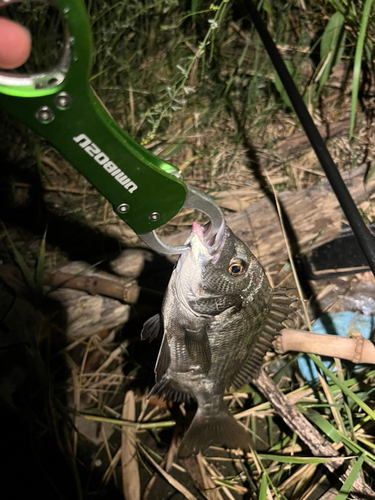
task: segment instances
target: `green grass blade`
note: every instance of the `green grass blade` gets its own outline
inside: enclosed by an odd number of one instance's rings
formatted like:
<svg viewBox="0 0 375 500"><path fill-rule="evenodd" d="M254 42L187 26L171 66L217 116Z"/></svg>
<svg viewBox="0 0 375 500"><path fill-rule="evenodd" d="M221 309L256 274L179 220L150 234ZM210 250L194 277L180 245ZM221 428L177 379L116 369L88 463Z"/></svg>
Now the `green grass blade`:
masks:
<svg viewBox="0 0 375 500"><path fill-rule="evenodd" d="M329 3L336 9L334 10L340 11L344 15L347 10L347 8L341 1L337 0L329 0Z"/></svg>
<svg viewBox="0 0 375 500"><path fill-rule="evenodd" d="M284 87L277 73L275 71L275 83L274 81L275 86L286 106L291 107L292 107L291 103ZM290 60L284 60L284 62L289 72L293 79L294 79L295 73L295 68L293 64Z"/></svg>
<svg viewBox="0 0 375 500"><path fill-rule="evenodd" d="M294 464L321 464L329 462L330 458L305 457L300 457L285 455L280 455L266 454L258 453L258 457L264 460L269 460L281 463Z"/></svg>
<svg viewBox="0 0 375 500"><path fill-rule="evenodd" d="M366 0L363 12L358 39L356 47L354 63L353 74L353 88L352 93L351 114L350 125L349 140L353 137L355 122L356 109L358 96L359 84L362 56L366 33L368 23L371 9L374 0Z"/></svg>
<svg viewBox="0 0 375 500"><path fill-rule="evenodd" d="M272 447L267 451L271 452L275 452L279 451L283 449L288 445L291 440L291 438L290 436L286 436L286 437Z"/></svg>
<svg viewBox="0 0 375 500"><path fill-rule="evenodd" d="M343 484L338 495L335 498L335 500L346 500L350 493L352 487L357 477L361 470L363 462L365 458L365 454L362 454L359 458L349 474L347 478Z"/></svg>
<svg viewBox="0 0 375 500"><path fill-rule="evenodd" d="M331 380L335 384L349 397L373 419L375 420L375 411L373 410L365 403L354 393L347 387L345 383L340 380L334 375L331 372L320 360L317 356L310 354L309 356L313 361Z"/></svg>
<svg viewBox="0 0 375 500"><path fill-rule="evenodd" d="M327 420L318 412L314 410L310 410L305 413L309 420L313 422L319 429L335 443L341 443L341 436L338 430Z"/></svg>
<svg viewBox="0 0 375 500"><path fill-rule="evenodd" d="M340 12L336 12L331 18L326 27L321 42L320 54L322 65L322 70L319 79L318 95L329 78L333 67L340 62L342 56L345 48L345 32L344 28L345 18Z"/></svg>
<svg viewBox="0 0 375 500"><path fill-rule="evenodd" d="M259 500L267 500L267 479L266 474L263 473L262 475L260 491L259 492Z"/></svg>

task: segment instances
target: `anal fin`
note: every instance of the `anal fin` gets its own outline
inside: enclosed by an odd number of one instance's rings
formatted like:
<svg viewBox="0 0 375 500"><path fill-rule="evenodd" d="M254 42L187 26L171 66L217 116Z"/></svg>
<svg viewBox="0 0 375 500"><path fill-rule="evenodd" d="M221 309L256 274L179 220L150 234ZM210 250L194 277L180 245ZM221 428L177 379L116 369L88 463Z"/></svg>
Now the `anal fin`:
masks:
<svg viewBox="0 0 375 500"><path fill-rule="evenodd" d="M155 395L159 397L169 401L182 402L190 402L192 398L188 392L184 391L179 388L175 387L171 381L166 379L162 379L162 380L156 383L149 393L148 397Z"/></svg>
<svg viewBox="0 0 375 500"><path fill-rule="evenodd" d="M211 351L207 334L206 328L202 328L196 331L190 330L185 330L185 344L189 355L191 360L198 365L201 365L203 372L207 374L209 372L211 365Z"/></svg>

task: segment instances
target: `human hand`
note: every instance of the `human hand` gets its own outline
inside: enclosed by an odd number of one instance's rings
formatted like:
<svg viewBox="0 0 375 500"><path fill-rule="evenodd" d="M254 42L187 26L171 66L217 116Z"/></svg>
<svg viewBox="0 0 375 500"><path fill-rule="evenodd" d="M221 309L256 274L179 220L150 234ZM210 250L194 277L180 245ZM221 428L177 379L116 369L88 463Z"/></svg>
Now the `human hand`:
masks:
<svg viewBox="0 0 375 500"><path fill-rule="evenodd" d="M5 69L13 69L18 67L25 63L29 56L31 51L31 37L28 31L20 25L7 19L0 17L0 68Z"/></svg>

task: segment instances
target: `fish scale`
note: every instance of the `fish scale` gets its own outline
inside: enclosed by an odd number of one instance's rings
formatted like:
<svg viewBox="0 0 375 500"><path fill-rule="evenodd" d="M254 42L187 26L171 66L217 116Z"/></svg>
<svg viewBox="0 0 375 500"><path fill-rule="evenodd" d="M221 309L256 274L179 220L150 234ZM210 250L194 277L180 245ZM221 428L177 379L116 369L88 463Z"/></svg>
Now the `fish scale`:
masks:
<svg viewBox="0 0 375 500"><path fill-rule="evenodd" d="M283 327L282 323L293 309L289 306L295 299L289 297L285 290L272 290L262 267L246 245L223 223L216 237L208 242L205 238L205 230L195 222L188 242L190 249L181 256L172 274L163 304L162 315L164 328L159 329L163 338L155 370L157 382L150 394L181 402L193 397L198 403L197 412L179 448L178 457L184 458L205 450L211 445L248 449L251 444L249 433L231 415L223 400L225 390L231 387L238 389L258 375L265 354L271 347L273 338ZM155 327L155 317L144 324L142 338L154 337Z"/></svg>

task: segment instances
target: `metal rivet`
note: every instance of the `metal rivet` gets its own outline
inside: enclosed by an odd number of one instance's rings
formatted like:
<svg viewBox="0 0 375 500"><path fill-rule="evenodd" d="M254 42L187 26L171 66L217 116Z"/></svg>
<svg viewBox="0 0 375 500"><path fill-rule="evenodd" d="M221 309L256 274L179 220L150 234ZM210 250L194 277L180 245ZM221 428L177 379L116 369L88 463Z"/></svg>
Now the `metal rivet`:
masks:
<svg viewBox="0 0 375 500"><path fill-rule="evenodd" d="M130 208L130 206L129 205L124 203L124 204L119 205L117 209L118 212L123 214L128 212Z"/></svg>
<svg viewBox="0 0 375 500"><path fill-rule="evenodd" d="M150 220L154 221L158 221L160 218L161 217L159 213L157 212L153 212L149 217Z"/></svg>
<svg viewBox="0 0 375 500"><path fill-rule="evenodd" d="M56 106L60 109L68 109L70 106L72 102L70 95L65 92L60 92L55 98L55 102Z"/></svg>
<svg viewBox="0 0 375 500"><path fill-rule="evenodd" d="M55 117L51 109L47 106L43 106L37 111L36 116L36 117L40 122L45 123L49 123L53 121Z"/></svg>

